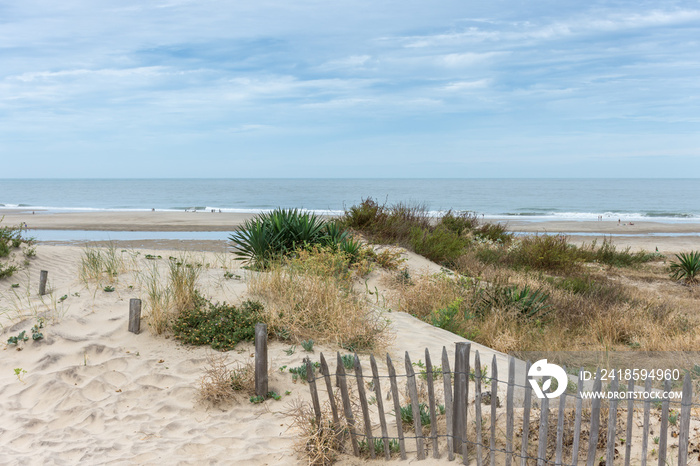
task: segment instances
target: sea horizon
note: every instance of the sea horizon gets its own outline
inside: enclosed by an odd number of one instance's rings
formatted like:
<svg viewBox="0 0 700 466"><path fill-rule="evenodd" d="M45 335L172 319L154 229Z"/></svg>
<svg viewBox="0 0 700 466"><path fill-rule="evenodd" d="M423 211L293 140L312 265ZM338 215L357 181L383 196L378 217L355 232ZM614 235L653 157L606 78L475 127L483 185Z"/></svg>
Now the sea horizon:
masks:
<svg viewBox="0 0 700 466"><path fill-rule="evenodd" d="M278 207L303 209L326 215L338 215L369 196L381 204L407 203L424 205L434 216L446 211L470 211L489 219L544 221L558 220L598 220L599 216L607 220L638 221L646 220L667 223L700 221L700 207L694 200L700 198L700 184L694 178L362 178L95 178L47 179L0 179L0 209L11 212L31 210L40 213L108 211L216 211L240 213L256 213L268 211Z"/></svg>

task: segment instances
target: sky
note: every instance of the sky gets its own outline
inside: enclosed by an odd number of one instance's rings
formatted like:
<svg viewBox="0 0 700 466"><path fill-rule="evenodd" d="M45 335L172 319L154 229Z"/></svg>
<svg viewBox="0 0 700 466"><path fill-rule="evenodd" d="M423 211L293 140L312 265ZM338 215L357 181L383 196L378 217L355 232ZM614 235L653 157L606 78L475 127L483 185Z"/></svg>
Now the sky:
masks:
<svg viewBox="0 0 700 466"><path fill-rule="evenodd" d="M699 1L533 1L235 0L118 0L0 1L0 178L65 177L372 177L697 177L700 173L700 5Z"/></svg>

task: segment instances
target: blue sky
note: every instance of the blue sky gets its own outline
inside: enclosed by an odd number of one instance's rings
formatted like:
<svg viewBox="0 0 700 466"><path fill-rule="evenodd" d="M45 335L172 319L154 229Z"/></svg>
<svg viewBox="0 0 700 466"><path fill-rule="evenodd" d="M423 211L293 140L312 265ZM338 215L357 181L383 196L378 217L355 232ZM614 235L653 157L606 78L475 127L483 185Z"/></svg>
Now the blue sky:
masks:
<svg viewBox="0 0 700 466"><path fill-rule="evenodd" d="M2 177L686 177L700 174L700 2L464 1L229 1L198 0L146 1L0 1L0 156Z"/></svg>

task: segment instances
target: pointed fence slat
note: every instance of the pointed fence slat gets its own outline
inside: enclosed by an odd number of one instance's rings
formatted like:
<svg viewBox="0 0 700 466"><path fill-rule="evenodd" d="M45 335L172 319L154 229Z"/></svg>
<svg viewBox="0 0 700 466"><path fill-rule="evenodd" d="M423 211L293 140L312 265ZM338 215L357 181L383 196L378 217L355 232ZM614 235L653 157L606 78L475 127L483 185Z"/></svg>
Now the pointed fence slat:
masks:
<svg viewBox="0 0 700 466"><path fill-rule="evenodd" d="M545 462L548 436L549 404L549 398L545 396L541 401L541 402L539 433L538 456L537 465L540 466L544 466Z"/></svg>
<svg viewBox="0 0 700 466"><path fill-rule="evenodd" d="M598 441L601 405L601 399L597 397L593 399L591 407L591 426L589 432L590 434L587 461L587 466L594 466L596 459L596 452ZM602 388L601 371L599 367L596 374L596 378L593 387L593 391L597 393L601 391Z"/></svg>
<svg viewBox="0 0 700 466"><path fill-rule="evenodd" d="M434 379L433 367L428 348L425 349L426 371L429 403L428 404L431 423L431 434L432 454L433 458L439 458L440 456L438 449L436 406L433 377Z"/></svg>
<svg viewBox="0 0 700 466"><path fill-rule="evenodd" d="M453 447L455 453L463 453L462 448L463 440L467 438L466 431L467 433L467 409L466 386L467 379L459 376L465 373L469 359L469 355L470 343L459 342L455 346L455 375L453 397L452 428L452 432L454 436L454 443Z"/></svg>
<svg viewBox="0 0 700 466"><path fill-rule="evenodd" d="M496 356L494 353L492 360L491 390L490 409L491 414L490 423L490 462L491 466L496 466L496 444L495 439L498 396L498 373Z"/></svg>
<svg viewBox="0 0 700 466"><path fill-rule="evenodd" d="M506 466L511 466L513 457L513 445L514 423L514 401L513 403L515 379L515 360L512 356L509 358L508 369L508 381L507 390L506 413Z"/></svg>
<svg viewBox="0 0 700 466"><path fill-rule="evenodd" d="M527 466L529 435L529 429L531 405L531 396L532 392L529 380L530 380L528 375L531 367L531 363L529 360L526 365L524 385L525 387L522 431L521 440L521 466Z"/></svg>
<svg viewBox="0 0 700 466"><path fill-rule="evenodd" d="M354 367L358 389L359 398L363 415L363 421L365 429L366 441L370 455L372 459L376 458L376 455L374 447L374 439L371 426L371 422L366 394L364 384L364 380L361 366L358 355L355 352L354 363Z"/></svg>
<svg viewBox="0 0 700 466"><path fill-rule="evenodd" d="M630 466L631 456L632 436L634 408L634 399L630 397L627 403L627 421L625 443L625 466ZM630 377L627 388L628 393L634 392L634 378Z"/></svg>
<svg viewBox="0 0 700 466"><path fill-rule="evenodd" d="M680 419L679 436L679 445L678 466L686 466L688 462L688 454L691 410L692 398L692 380L689 372L686 372L683 385L682 393Z"/></svg>
<svg viewBox="0 0 700 466"><path fill-rule="evenodd" d="M391 456L390 446L390 442L388 434L388 429L383 405L383 401L377 365L374 356L370 354L370 362L373 378L373 385L379 416L383 442L385 454L385 459L389 460Z"/></svg>
<svg viewBox="0 0 700 466"><path fill-rule="evenodd" d="M309 385L312 399L312 402L316 420L316 426L317 428L321 426L321 411L319 399L313 370L313 366L310 359L307 357L305 361L307 376L307 381Z"/></svg>
<svg viewBox="0 0 700 466"><path fill-rule="evenodd" d="M453 408L451 378L450 366L446 347L443 345L442 357L443 379L445 405L446 425L448 452L448 460L453 461L455 457L454 456L453 421Z"/></svg>
<svg viewBox="0 0 700 466"><path fill-rule="evenodd" d="M466 440L466 408L467 404L466 393L466 379L459 375L464 374L466 369L466 361L468 361L470 347L470 343L458 342L455 349L455 357L454 370L455 376L454 380L453 403L453 427L454 443L453 447L455 453L463 453L462 445L465 438Z"/></svg>
<svg viewBox="0 0 700 466"><path fill-rule="evenodd" d="M424 440L422 433L422 426L418 396L417 391L415 375L408 352L406 350L405 355L405 364L407 376L407 383L411 404L413 416L416 439L417 451L417 458L421 460L425 459Z"/></svg>
<svg viewBox="0 0 700 466"><path fill-rule="evenodd" d="M609 412L607 430L608 428L606 455L606 464L613 465L615 457L616 424L617 420L617 413L618 399L614 397L609 402ZM619 377L615 377L610 387L611 392L617 392L619 387Z"/></svg>
<svg viewBox="0 0 700 466"><path fill-rule="evenodd" d="M572 451L572 466L578 466L578 461L580 446L580 436L582 412L582 406L583 376L582 378L583 370L582 366L579 371L577 387L575 419L574 424L574 429Z"/></svg>
<svg viewBox="0 0 700 466"><path fill-rule="evenodd" d="M650 411L651 401L647 398L644 403L643 427L642 444L642 449L641 466L646 466L647 462L647 454L650 423ZM651 388L651 378L647 377L645 381L645 392L650 394Z"/></svg>
<svg viewBox="0 0 700 466"><path fill-rule="evenodd" d="M470 361L469 359L471 344L468 342L464 358L464 371L461 376L462 380L462 385L464 392L464 414L463 416L465 429L462 433L462 446L463 464L468 465L469 463L468 459L469 455L469 444L467 440L467 432L469 423L468 418L469 394L470 365Z"/></svg>
<svg viewBox="0 0 700 466"><path fill-rule="evenodd" d="M668 438L668 425L669 405L669 401L667 393L670 391L670 379L665 379L664 390L665 395L662 404L661 422L660 431L660 438L658 446L658 466L665 466L666 462Z"/></svg>
<svg viewBox="0 0 700 466"><path fill-rule="evenodd" d="M483 466L483 443L482 424L483 420L482 413L482 393L481 380L482 382L480 356L478 349L475 353L474 371L475 375L475 415L476 437L476 454L477 466Z"/></svg>
<svg viewBox="0 0 700 466"><path fill-rule="evenodd" d="M405 443L403 431L403 426L401 418L401 408L395 370L389 354L387 354L387 364L391 387L391 392L393 400L397 430L399 441L401 459L405 461L407 457L406 454Z"/></svg>
<svg viewBox="0 0 700 466"><path fill-rule="evenodd" d="M332 413L334 425L338 426L340 422L339 419L338 414L333 388L327 363L323 353L320 353L320 363L321 365L320 370L324 377L325 381Z"/></svg>
<svg viewBox="0 0 700 466"><path fill-rule="evenodd" d="M350 434L354 455L359 457L359 447L355 427L355 422L352 410L347 384L345 371L339 351L337 354L337 368L336 370L337 380L340 387L344 411L344 413Z"/></svg>
<svg viewBox="0 0 700 466"><path fill-rule="evenodd" d="M567 394L565 391L561 396L559 401L558 418L556 436L555 464L556 465L563 465L563 445L564 423L565 411L567 398Z"/></svg>

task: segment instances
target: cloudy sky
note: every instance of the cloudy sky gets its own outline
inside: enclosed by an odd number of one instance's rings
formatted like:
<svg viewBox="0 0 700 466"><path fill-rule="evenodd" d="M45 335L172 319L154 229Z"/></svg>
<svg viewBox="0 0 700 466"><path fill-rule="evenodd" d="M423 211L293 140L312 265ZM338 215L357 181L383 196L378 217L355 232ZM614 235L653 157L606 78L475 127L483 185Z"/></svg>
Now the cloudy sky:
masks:
<svg viewBox="0 0 700 466"><path fill-rule="evenodd" d="M700 2L581 1L269 0L138 0L0 1L0 177L683 177L700 175Z"/></svg>

